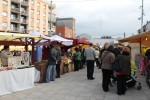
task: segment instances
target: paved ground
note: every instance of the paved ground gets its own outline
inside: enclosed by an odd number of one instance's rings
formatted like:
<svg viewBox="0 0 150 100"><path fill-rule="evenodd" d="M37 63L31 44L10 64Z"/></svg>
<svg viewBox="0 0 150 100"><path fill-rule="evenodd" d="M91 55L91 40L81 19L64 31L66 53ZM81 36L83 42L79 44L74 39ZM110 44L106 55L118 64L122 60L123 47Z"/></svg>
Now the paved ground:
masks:
<svg viewBox="0 0 150 100"><path fill-rule="evenodd" d="M77 72L71 72L64 75L59 79L58 79L54 82L49 83L37 84L36 85L34 88L18 92L3 96L0 97L0 100L150 100L150 90L146 84L145 81L145 77L143 76L138 79L142 82L142 90L139 91L134 88L128 90L125 95L118 96L116 93L116 86L114 83L114 87L110 87L110 91L106 93L102 91L101 84L102 77L101 74L101 70L100 70L96 68L95 69L94 77L97 79L93 80L87 80L86 77L86 69L81 70Z"/></svg>

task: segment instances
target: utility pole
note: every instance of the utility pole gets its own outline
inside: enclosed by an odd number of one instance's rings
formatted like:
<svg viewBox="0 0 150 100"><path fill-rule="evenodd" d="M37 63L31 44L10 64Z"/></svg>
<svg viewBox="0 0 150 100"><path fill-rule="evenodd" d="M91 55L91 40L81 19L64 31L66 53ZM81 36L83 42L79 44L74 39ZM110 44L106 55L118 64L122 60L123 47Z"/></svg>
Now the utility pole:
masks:
<svg viewBox="0 0 150 100"><path fill-rule="evenodd" d="M141 13L141 29L140 33L143 33L143 21L144 11L143 6L144 8L143 2L145 1L142 0Z"/></svg>

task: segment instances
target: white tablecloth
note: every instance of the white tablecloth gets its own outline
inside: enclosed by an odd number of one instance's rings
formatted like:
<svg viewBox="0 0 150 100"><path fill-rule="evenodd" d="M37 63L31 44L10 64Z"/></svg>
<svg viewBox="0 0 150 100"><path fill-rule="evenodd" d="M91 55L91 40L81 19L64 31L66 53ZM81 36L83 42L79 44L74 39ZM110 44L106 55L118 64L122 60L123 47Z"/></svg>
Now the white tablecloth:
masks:
<svg viewBox="0 0 150 100"><path fill-rule="evenodd" d="M33 67L31 68L20 69L5 71L1 71L0 74L0 96L3 95L8 94L10 93L19 91L34 87L34 82L35 68Z"/></svg>
<svg viewBox="0 0 150 100"><path fill-rule="evenodd" d="M39 82L40 78L40 71L38 71L35 67L35 77L34 82Z"/></svg>

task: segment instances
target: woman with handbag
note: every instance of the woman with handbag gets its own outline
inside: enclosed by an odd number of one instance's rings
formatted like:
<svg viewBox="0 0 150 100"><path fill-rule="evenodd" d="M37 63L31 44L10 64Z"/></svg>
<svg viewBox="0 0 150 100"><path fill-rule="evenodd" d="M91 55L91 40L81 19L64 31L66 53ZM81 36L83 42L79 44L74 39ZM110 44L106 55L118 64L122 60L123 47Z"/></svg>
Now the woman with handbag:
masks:
<svg viewBox="0 0 150 100"><path fill-rule="evenodd" d="M115 56L113 52L112 54L113 49L114 49L112 45L110 45L102 54L102 67L101 65L103 79L102 80L102 87L105 92L108 92L109 90L109 85L111 81L111 76L113 72L112 68L112 64L115 60Z"/></svg>

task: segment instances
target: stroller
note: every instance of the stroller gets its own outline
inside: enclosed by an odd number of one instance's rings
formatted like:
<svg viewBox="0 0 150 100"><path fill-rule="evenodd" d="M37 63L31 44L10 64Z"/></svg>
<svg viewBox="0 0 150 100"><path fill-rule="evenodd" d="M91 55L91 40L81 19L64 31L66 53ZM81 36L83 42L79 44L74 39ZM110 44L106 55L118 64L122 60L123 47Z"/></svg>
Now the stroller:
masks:
<svg viewBox="0 0 150 100"><path fill-rule="evenodd" d="M141 90L142 88L141 83L135 79L137 78L136 74L136 70L133 75L128 76L127 79L126 84L127 88L131 88L136 86L136 88L137 90Z"/></svg>

